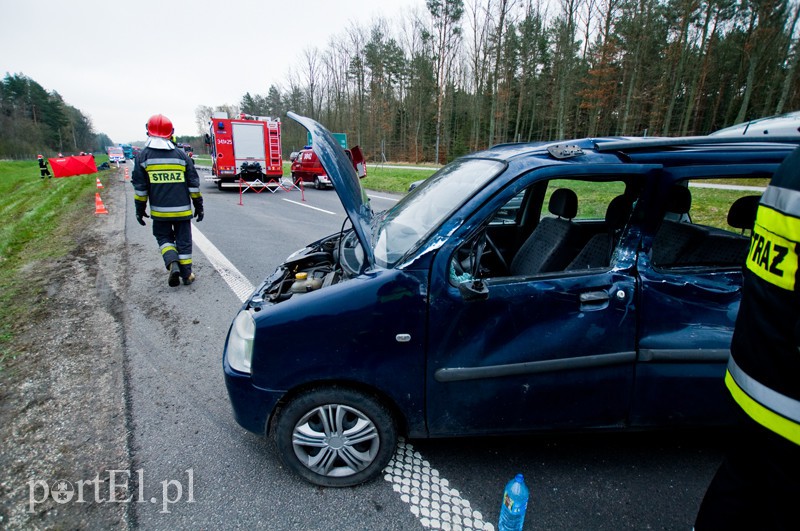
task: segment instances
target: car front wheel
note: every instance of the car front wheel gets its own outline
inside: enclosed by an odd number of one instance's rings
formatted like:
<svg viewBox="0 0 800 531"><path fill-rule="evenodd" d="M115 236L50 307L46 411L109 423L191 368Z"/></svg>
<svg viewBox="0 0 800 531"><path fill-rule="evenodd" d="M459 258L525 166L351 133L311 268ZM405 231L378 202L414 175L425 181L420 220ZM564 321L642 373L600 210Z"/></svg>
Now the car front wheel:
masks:
<svg viewBox="0 0 800 531"><path fill-rule="evenodd" d="M348 487L363 483L379 475L393 455L397 441L396 428L389 410L370 395L350 389L331 387L306 392L292 399L280 412L275 424L275 438L280 457L286 466L305 479L317 485L328 487Z"/></svg>

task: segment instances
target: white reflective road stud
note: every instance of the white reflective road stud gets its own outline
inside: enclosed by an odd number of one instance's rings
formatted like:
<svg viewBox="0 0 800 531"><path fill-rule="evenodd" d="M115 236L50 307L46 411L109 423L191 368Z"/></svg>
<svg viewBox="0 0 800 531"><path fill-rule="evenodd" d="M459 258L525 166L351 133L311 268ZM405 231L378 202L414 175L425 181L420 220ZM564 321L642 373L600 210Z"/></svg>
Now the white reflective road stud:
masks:
<svg viewBox="0 0 800 531"><path fill-rule="evenodd" d="M484 521L481 513L470 508L470 502L462 498L458 490L451 488L448 480L441 477L436 469L430 468L430 464L408 443L401 439L398 444L395 454L384 470L384 480L392 484L393 490L401 494L401 501L410 505L410 512L419 519L424 528L451 529L458 528L466 530L495 531L494 525Z"/></svg>

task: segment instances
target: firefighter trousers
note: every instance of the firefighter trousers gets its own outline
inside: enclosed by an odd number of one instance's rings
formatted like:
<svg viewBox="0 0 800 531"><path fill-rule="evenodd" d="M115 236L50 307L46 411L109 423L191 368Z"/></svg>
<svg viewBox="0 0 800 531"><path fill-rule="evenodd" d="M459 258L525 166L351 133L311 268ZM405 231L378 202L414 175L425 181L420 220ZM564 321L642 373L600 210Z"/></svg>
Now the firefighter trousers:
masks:
<svg viewBox="0 0 800 531"><path fill-rule="evenodd" d="M192 273L192 243L191 220L165 221L154 219L152 223L153 229L153 233L158 243L165 266L169 271L170 265L174 260L179 263L181 277L185 279Z"/></svg>
<svg viewBox="0 0 800 531"><path fill-rule="evenodd" d="M798 528L797 505L800 501L800 446L766 429L742 413L743 430L732 433L731 447L708 488L697 516L695 531L748 529L753 530L786 530Z"/></svg>

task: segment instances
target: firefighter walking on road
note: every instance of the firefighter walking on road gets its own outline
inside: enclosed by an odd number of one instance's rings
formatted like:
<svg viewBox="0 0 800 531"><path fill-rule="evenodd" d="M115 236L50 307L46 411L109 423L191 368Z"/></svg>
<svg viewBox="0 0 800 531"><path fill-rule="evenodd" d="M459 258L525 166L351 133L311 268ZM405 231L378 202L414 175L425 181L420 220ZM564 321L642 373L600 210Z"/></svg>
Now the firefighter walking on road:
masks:
<svg viewBox="0 0 800 531"><path fill-rule="evenodd" d="M37 157L40 170L40 175L43 180L47 176L48 178L52 178L52 176L47 165L46 159L44 159L43 155L39 154Z"/></svg>
<svg viewBox="0 0 800 531"><path fill-rule="evenodd" d="M139 224L145 225L144 217L152 217L153 233L158 243L164 263L168 271L168 284L172 287L178 286L182 280L185 285L191 284L196 278L192 270L192 236L191 231L192 203L194 207L194 216L199 223L204 217L203 200L199 187L199 177L192 161L170 141L174 130L172 123L167 117L157 113L147 121L148 140L136 159L131 179L135 195L136 218ZM145 211L149 201L150 215Z"/></svg>
<svg viewBox="0 0 800 531"><path fill-rule="evenodd" d="M732 447L710 485L700 508L695 527L697 531L716 529L752 529L765 530L798 528L797 505L800 501L800 284L798 257L800 237L800 147L781 164L761 198L745 268L741 303L732 340L731 355L724 382L742 413L744 428L731 443Z"/></svg>

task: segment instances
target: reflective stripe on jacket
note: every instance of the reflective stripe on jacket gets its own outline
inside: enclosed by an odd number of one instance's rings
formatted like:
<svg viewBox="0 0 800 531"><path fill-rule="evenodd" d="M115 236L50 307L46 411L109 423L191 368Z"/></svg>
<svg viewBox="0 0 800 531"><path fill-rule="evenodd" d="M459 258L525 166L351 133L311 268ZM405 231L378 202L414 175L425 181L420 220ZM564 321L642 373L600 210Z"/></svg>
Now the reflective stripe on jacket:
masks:
<svg viewBox="0 0 800 531"><path fill-rule="evenodd" d="M735 361L731 357L725 377L725 383L738 405L754 420L768 429L799 445L800 445L800 401L778 393L749 376L736 365Z"/></svg>
<svg viewBox="0 0 800 531"><path fill-rule="evenodd" d="M199 177L192 161L182 150L176 148L168 149L157 149L150 147L145 147L136 158L132 179L136 201L149 201L150 215L153 219L172 220L187 220L192 218L192 199L201 198L199 186Z"/></svg>

